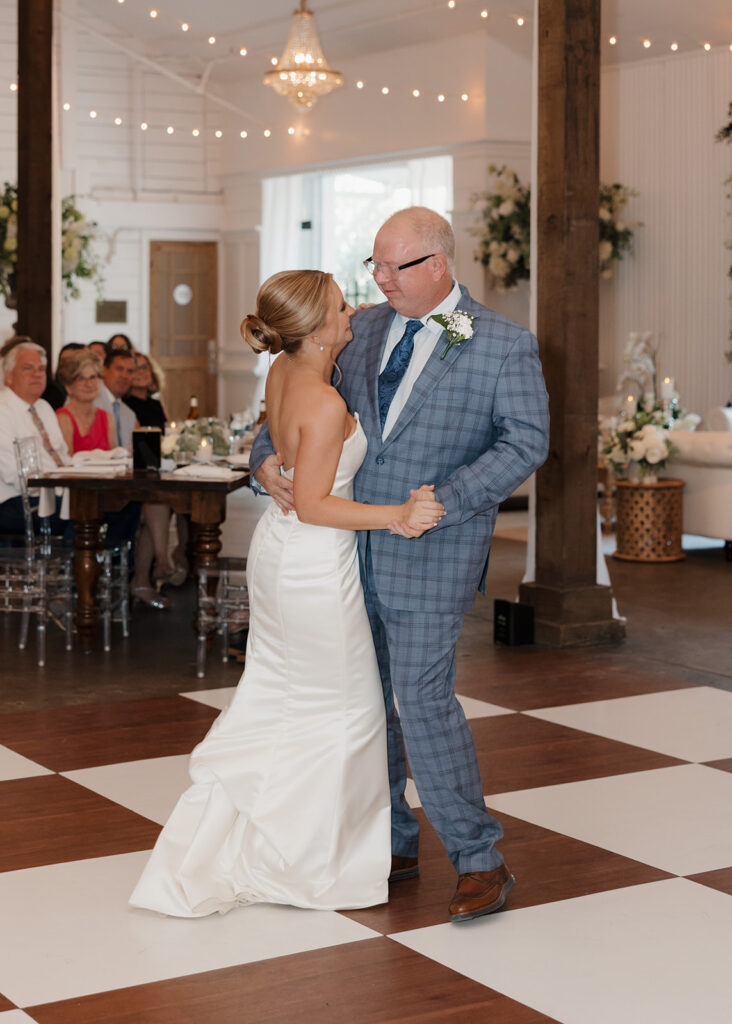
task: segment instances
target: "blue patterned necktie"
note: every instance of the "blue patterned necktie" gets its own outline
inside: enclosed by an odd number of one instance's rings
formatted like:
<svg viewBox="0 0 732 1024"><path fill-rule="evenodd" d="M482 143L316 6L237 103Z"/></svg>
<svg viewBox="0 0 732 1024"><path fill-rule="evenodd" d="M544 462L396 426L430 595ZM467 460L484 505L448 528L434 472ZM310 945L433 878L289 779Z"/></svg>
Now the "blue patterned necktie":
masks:
<svg viewBox="0 0 732 1024"><path fill-rule="evenodd" d="M121 427L120 404L119 400L115 400L112 404L117 437L117 442L118 446L122 446L122 432Z"/></svg>
<svg viewBox="0 0 732 1024"><path fill-rule="evenodd" d="M414 343L414 336L424 325L421 320L409 319L406 324L404 334L393 350L384 369L378 377L378 399L380 420L382 431L387 418L389 408L409 364L413 353Z"/></svg>

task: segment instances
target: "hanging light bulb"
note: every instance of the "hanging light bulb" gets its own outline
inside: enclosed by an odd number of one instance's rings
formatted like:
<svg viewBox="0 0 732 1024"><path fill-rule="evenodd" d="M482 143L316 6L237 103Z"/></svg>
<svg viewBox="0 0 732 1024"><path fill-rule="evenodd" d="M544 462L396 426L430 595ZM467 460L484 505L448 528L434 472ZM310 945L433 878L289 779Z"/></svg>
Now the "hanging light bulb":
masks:
<svg viewBox="0 0 732 1024"><path fill-rule="evenodd" d="M340 72L332 70L324 57L318 36L313 13L307 9L306 0L300 0L300 9L293 12L289 36L283 53L275 68L265 74L264 83L271 86L281 95L285 96L298 111L303 112L311 109L320 97L343 85L343 78Z"/></svg>

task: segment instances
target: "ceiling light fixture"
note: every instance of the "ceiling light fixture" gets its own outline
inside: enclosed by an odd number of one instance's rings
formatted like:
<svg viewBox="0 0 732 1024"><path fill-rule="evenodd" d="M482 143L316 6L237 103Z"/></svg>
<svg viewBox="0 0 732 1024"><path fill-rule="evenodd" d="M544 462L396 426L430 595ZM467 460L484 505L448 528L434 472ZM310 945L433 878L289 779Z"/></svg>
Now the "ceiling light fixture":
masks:
<svg viewBox="0 0 732 1024"><path fill-rule="evenodd" d="M313 13L307 9L306 0L300 0L300 9L293 12L289 36L284 52L273 70L265 74L264 83L271 86L281 95L285 96L298 111L303 112L311 109L320 97L343 85L343 78L340 72L332 70L324 57L318 36Z"/></svg>

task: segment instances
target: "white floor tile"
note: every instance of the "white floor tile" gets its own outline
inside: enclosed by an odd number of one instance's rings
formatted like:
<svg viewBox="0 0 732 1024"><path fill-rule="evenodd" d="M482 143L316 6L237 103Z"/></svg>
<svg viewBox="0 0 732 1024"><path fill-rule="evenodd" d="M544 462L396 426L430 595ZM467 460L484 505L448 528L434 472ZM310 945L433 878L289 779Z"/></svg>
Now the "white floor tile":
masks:
<svg viewBox="0 0 732 1024"><path fill-rule="evenodd" d="M667 768L487 796L488 806L552 830L679 875L686 875L732 866L732 774L701 765L690 764Z"/></svg>
<svg viewBox="0 0 732 1024"><path fill-rule="evenodd" d="M28 759L4 746L0 745L0 781L7 781L24 778L54 774L52 771Z"/></svg>
<svg viewBox="0 0 732 1024"><path fill-rule="evenodd" d="M421 802L414 781L410 778L408 778L406 783L405 794L407 802L411 808L421 807Z"/></svg>
<svg viewBox="0 0 732 1024"><path fill-rule="evenodd" d="M214 689L185 692L180 694L181 697L187 698L217 709L222 710L229 704L237 687L222 687Z"/></svg>
<svg viewBox="0 0 732 1024"><path fill-rule="evenodd" d="M697 687L535 710L525 713L531 716L695 762L709 761L732 757L732 693L711 687Z"/></svg>
<svg viewBox="0 0 732 1024"><path fill-rule="evenodd" d="M127 901L146 860L146 852L66 863L0 874L0 904L4 923L0 935L0 992L21 1007L170 978L376 937L377 933L335 912L306 911L264 904L238 908L227 914L192 920L169 918L128 907Z"/></svg>
<svg viewBox="0 0 732 1024"><path fill-rule="evenodd" d="M188 772L189 755L175 755L70 771L62 773L65 777L153 821L163 824L167 820L179 797L190 784Z"/></svg>
<svg viewBox="0 0 732 1024"><path fill-rule="evenodd" d="M0 1012L0 1024L35 1024L34 1019L29 1016L22 1010L15 1009L7 1011Z"/></svg>
<svg viewBox="0 0 732 1024"><path fill-rule="evenodd" d="M492 717L507 714L516 714L515 710L496 705L473 698L463 696L456 694L457 698L463 709L467 719L474 719L486 717Z"/></svg>
<svg viewBox="0 0 732 1024"><path fill-rule="evenodd" d="M728 1024L732 1018L732 897L684 879L672 879L494 915L462 925L442 925L393 935L394 940L474 980L499 991L565 1024L648 1024Z"/></svg>

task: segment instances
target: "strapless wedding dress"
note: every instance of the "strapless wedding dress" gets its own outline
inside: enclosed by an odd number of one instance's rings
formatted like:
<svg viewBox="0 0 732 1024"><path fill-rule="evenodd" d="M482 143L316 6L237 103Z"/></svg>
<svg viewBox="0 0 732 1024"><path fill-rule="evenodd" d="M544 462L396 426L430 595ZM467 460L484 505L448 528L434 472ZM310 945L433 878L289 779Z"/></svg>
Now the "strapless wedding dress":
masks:
<svg viewBox="0 0 732 1024"><path fill-rule="evenodd" d="M194 917L225 911L238 904L266 902L321 909L357 908L387 901L390 864L390 804L383 697L374 649L360 583L355 533L304 524L272 503L258 522L247 559L251 614L245 669L233 699L192 754L190 765L191 787L183 794L164 828L130 900L132 905L175 916ZM353 479L366 453L367 441L359 422L354 433L345 441L331 494L351 499Z"/></svg>

